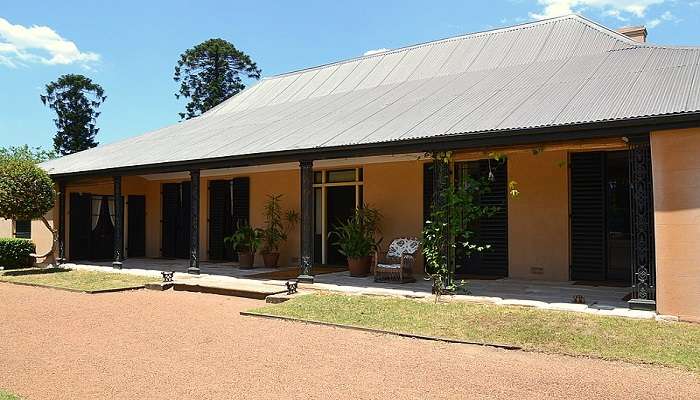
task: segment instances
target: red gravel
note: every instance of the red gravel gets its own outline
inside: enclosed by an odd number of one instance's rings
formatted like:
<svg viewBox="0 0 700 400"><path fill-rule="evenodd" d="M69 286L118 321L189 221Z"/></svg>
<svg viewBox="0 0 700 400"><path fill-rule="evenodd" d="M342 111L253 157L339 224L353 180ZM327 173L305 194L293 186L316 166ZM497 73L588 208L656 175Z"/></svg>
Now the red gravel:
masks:
<svg viewBox="0 0 700 400"><path fill-rule="evenodd" d="M29 399L190 399L273 398L432 399L483 398L513 399L618 398L626 400L640 398L700 398L700 377L672 369L590 359L502 350L475 346L437 343L326 327L240 316L239 311L262 305L259 301L196 293L139 291L94 295L0 284L0 385Z"/></svg>

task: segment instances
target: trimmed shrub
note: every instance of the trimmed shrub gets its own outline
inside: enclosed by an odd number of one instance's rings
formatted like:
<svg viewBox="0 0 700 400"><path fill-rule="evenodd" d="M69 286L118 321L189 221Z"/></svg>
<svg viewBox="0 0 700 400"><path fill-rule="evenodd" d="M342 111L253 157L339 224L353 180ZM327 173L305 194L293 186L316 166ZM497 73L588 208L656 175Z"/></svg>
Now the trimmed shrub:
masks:
<svg viewBox="0 0 700 400"><path fill-rule="evenodd" d="M35 253L35 245L30 239L8 238L0 238L0 266L7 268L28 267L32 265L31 254Z"/></svg>

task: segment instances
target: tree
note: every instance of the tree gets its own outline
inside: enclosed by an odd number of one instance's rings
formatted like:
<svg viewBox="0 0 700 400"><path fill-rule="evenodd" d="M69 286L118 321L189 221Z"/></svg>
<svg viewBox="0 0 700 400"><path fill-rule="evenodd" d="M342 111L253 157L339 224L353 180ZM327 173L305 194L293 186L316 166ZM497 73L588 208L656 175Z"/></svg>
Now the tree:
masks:
<svg viewBox="0 0 700 400"><path fill-rule="evenodd" d="M32 148L25 144L21 146L0 147L0 162L12 160L22 160L29 161L36 164L52 159L56 157L56 153L50 150L46 150L40 147L36 147Z"/></svg>
<svg viewBox="0 0 700 400"><path fill-rule="evenodd" d="M238 93L246 87L242 77L250 79L260 79L261 71L248 55L236 49L232 43L222 39L210 39L184 52L175 66L174 81L180 83L180 90L175 95L178 99L182 96L190 99L186 107L186 112L179 114L182 119L189 119L200 115Z"/></svg>
<svg viewBox="0 0 700 400"><path fill-rule="evenodd" d="M40 219L52 233L53 237L52 248L45 254L39 257L46 257L54 253L57 240L57 231L50 224L45 216L54 206L56 195L52 181L48 174L30 160L14 158L0 161L0 218L15 220L29 220Z"/></svg>
<svg viewBox="0 0 700 400"><path fill-rule="evenodd" d="M74 74L61 75L57 80L46 85L45 92L39 96L43 104L48 106L56 112L57 116L54 120L57 130L54 140L54 148L57 154L65 155L95 147L98 143L95 139L99 130L96 126L96 120L101 113L97 110L106 99L103 88L85 76Z"/></svg>

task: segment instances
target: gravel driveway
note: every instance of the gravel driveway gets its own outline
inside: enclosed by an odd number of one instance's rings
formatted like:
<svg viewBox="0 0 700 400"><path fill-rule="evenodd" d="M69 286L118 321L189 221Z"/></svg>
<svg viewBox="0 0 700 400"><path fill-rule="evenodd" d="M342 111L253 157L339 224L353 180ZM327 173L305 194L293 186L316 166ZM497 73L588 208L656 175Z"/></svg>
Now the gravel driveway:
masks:
<svg viewBox="0 0 700 400"><path fill-rule="evenodd" d="M263 304L258 301L198 293L142 291L89 295L0 283L0 385L28 399L251 399L259 398L350 399L437 399L482 398L513 399L618 398L626 400L640 398L700 398L700 377L677 370L590 359L503 350L474 346L438 343L317 326L239 316L239 311Z"/></svg>

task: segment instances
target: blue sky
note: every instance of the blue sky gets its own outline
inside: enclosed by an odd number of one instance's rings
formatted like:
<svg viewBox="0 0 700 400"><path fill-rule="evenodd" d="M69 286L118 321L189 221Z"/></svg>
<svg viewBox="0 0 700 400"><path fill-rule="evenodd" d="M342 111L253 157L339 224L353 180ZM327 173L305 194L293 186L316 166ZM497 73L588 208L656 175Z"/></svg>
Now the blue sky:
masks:
<svg viewBox="0 0 700 400"><path fill-rule="evenodd" d="M649 28L649 41L657 44L700 45L700 1L660 0L575 0L397 1L258 1L254 2L169 0L165 1L87 1L67 0L52 2L2 0L0 11L0 146L27 144L51 148L54 129L52 112L41 104L39 96L45 84L64 73L83 73L103 86L108 96L98 120L100 143L108 143L177 122L185 102L174 97L177 86L172 79L174 65L182 51L211 37L224 38L252 56L266 76L361 55L368 50L399 47L456 35L506 26L574 11L612 28L643 24Z"/></svg>

